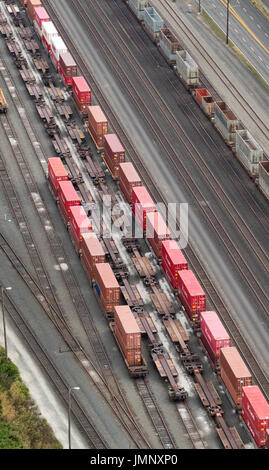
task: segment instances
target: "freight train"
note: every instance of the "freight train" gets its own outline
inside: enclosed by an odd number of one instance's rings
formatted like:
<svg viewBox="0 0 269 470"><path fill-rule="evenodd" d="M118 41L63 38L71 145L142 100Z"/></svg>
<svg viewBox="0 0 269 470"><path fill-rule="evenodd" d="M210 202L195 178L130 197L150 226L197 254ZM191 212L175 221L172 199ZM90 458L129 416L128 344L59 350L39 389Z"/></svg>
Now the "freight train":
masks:
<svg viewBox="0 0 269 470"><path fill-rule="evenodd" d="M171 234L141 178L131 162L126 161L125 151L116 135L108 132L108 122L100 106L91 106L91 91L85 79L78 75L77 65L65 46L49 16L39 0L21 0L43 44L71 94L81 116L87 117L86 124L90 135L98 151L102 153L103 159L113 178L118 181L122 194L131 208L133 216L141 228L144 236L160 264L169 283L185 309L188 320L195 331L199 325L199 337L215 370L224 384L235 407L239 410L258 447L268 447L269 437L269 406L260 389L252 383L252 377L236 347L232 346L229 336L216 312L206 311L206 296L199 282L192 271L188 269L188 263L175 240L171 240ZM67 168L63 163L69 161L63 157L48 158L48 184L57 203L62 217L69 230L74 246L91 281L97 297L110 321L110 326L130 373L134 377L143 376L149 372L141 351L141 331L146 331L152 347L151 355L161 376L169 380L171 397L185 399L187 395L184 390L180 390L175 382L176 372L171 361L156 339L156 330L151 321L137 314L141 305L125 278L127 271L117 257L117 251L111 241L102 238L94 221L94 211L89 214L84 208L75 186L81 188L78 183L79 178L70 177L71 162ZM186 51L180 51L178 42L152 7L148 7L148 0L129 0L129 4L139 19L144 21L152 38L159 43L169 62L177 65L177 73L190 89L195 88L194 96L208 115L217 117L221 113L236 121L225 103L214 103L207 90L197 88L199 75L197 67ZM152 280L153 275L150 267L140 255L133 241L126 239L125 243L133 253L138 267L144 272L142 276L152 288L151 296L158 312L164 313L163 322L173 342L186 369L195 375L197 381L195 385L200 398L219 424L218 431L221 437L222 412L212 384L205 384L200 374L202 367L198 357L190 352L187 334L181 330L180 323L169 314L169 307ZM120 291L125 293L126 305L121 305ZM96 183L102 185L103 175L98 178L95 173ZM87 167L91 175L90 159L86 159ZM249 140L249 134L240 134L244 142L244 136ZM124 284L121 288L118 281L120 277ZM230 439L237 439L234 433ZM229 123L229 130L234 129Z"/></svg>
<svg viewBox="0 0 269 470"><path fill-rule="evenodd" d="M200 78L199 67L187 51L183 47L175 35L165 24L163 20L155 9L150 6L149 0L128 0L126 2L145 30L158 47L161 53L169 64L174 70L184 85L220 134L226 143L232 150L234 154L241 164L258 186L267 199L269 199L269 163L265 156L261 147L247 129L246 130L242 124L225 102L216 100L212 96L210 92L205 88L201 87Z"/></svg>

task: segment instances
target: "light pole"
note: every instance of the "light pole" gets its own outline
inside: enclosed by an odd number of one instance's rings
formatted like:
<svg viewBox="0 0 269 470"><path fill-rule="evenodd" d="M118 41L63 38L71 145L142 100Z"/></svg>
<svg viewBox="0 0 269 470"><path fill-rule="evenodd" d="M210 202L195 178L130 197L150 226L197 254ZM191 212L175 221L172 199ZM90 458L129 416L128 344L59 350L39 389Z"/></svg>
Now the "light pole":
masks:
<svg viewBox="0 0 269 470"><path fill-rule="evenodd" d="M80 390L80 387L70 387L68 393L68 435L69 449L71 449L71 395L73 390Z"/></svg>
<svg viewBox="0 0 269 470"><path fill-rule="evenodd" d="M201 0L199 0L199 10L198 10L200 14L201 12Z"/></svg>
<svg viewBox="0 0 269 470"><path fill-rule="evenodd" d="M229 12L230 4L230 0L227 0L227 22L226 37L226 44L230 43L229 42L229 37L228 39L229 31Z"/></svg>

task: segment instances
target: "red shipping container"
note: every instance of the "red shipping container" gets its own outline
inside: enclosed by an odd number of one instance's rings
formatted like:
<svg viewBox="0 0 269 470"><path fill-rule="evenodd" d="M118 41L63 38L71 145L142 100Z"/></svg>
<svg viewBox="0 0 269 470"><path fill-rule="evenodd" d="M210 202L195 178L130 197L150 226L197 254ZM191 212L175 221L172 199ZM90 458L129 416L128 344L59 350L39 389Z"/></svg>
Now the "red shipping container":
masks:
<svg viewBox="0 0 269 470"><path fill-rule="evenodd" d="M60 158L58 157L48 158L48 179L52 189L55 197L58 197L59 183L61 181L68 181L68 174Z"/></svg>
<svg viewBox="0 0 269 470"><path fill-rule="evenodd" d="M64 182L59 182L59 192L58 190L59 198L59 202L61 211L66 223L69 223L70 213L70 207L72 206L76 206L80 205L80 199L71 181L62 181Z"/></svg>
<svg viewBox="0 0 269 470"><path fill-rule="evenodd" d="M75 76L77 77L72 77L72 82L73 94L77 97L79 102L85 104L90 105L91 103L91 91L84 77L80 76L80 77Z"/></svg>
<svg viewBox="0 0 269 470"><path fill-rule="evenodd" d="M141 349L141 332L133 313L128 305L118 305L113 308L114 315L115 327L119 332L123 339L126 349Z"/></svg>
<svg viewBox="0 0 269 470"><path fill-rule="evenodd" d="M88 104L81 102L80 102L79 98L75 95L73 93L73 99L75 103L77 108L82 114L86 116L87 114L87 110ZM70 80L73 80L73 76L72 79Z"/></svg>
<svg viewBox="0 0 269 470"><path fill-rule="evenodd" d="M133 187L132 190L133 207L132 208L135 215L143 230L146 230L146 216L147 212L156 212L156 207L146 188L143 186L138 187Z"/></svg>
<svg viewBox="0 0 269 470"><path fill-rule="evenodd" d="M156 212L148 212L146 215L146 237L150 244L153 250L157 257L161 260L162 254L162 241L170 239L171 234L163 218L159 212L155 211Z"/></svg>
<svg viewBox="0 0 269 470"><path fill-rule="evenodd" d="M60 53L59 66L59 71L62 76L64 80L66 85L72 85L72 78L76 76L77 76L77 65L72 56L69 52L65 53Z"/></svg>
<svg viewBox="0 0 269 470"><path fill-rule="evenodd" d="M42 34L42 23L50 21L50 18L44 7L36 7L34 13L34 26L36 30L41 37Z"/></svg>
<svg viewBox="0 0 269 470"><path fill-rule="evenodd" d="M241 414L253 437L258 447L264 446L266 443L266 430L269 429L269 405L266 400L264 396L258 386L254 385L252 386L242 387L242 410Z"/></svg>
<svg viewBox="0 0 269 470"><path fill-rule="evenodd" d="M99 263L95 265L95 291L101 302L106 312L113 312L113 306L120 304L120 287L116 278L109 263Z"/></svg>
<svg viewBox="0 0 269 470"><path fill-rule="evenodd" d="M27 5L27 13L29 18L32 22L34 21L35 9L35 8L40 7L42 7L42 3L41 0L28 0Z"/></svg>
<svg viewBox="0 0 269 470"><path fill-rule="evenodd" d="M111 174L114 179L118 178L119 174L119 164L125 161L125 151L123 147L116 134L105 134L103 143L104 147L104 154L103 156L106 163L109 168Z"/></svg>
<svg viewBox="0 0 269 470"><path fill-rule="evenodd" d="M179 272L179 277L178 275L179 283L179 297L185 308L189 316L192 321L199 321L200 313L206 309L206 297L204 292L200 284L191 270L184 270Z"/></svg>
<svg viewBox="0 0 269 470"><path fill-rule="evenodd" d="M103 149L103 141L104 135L108 134L108 123L107 119L102 110L99 106L87 106L88 118L88 128L89 132L93 139L97 149Z"/></svg>
<svg viewBox="0 0 269 470"><path fill-rule="evenodd" d="M91 232L93 233L82 234L81 251L81 258L87 272L91 280L95 279L95 265L98 263L105 263L106 259L105 253L101 244L95 233Z"/></svg>
<svg viewBox="0 0 269 470"><path fill-rule="evenodd" d="M202 312L200 316L201 336L201 340L215 368L219 364L220 348L230 346L230 338L227 332L221 322L216 312L212 311Z"/></svg>
<svg viewBox="0 0 269 470"><path fill-rule="evenodd" d="M235 404L240 409L242 402L242 387L252 385L252 377L249 371L240 355L238 351L235 347L220 348L220 361L221 377Z"/></svg>
<svg viewBox="0 0 269 470"><path fill-rule="evenodd" d="M82 234L85 234L92 231L92 224L90 220L85 212L84 208L80 205L81 206L74 206L70 207L70 219L69 217L70 225L70 233L76 247L77 251L80 251L81 247L82 238Z"/></svg>
<svg viewBox="0 0 269 470"><path fill-rule="evenodd" d="M205 97L211 97L211 96L210 92L206 89L204 88L200 88L202 89L196 89L196 98L199 104L201 105L202 103L202 98Z"/></svg>
<svg viewBox="0 0 269 470"><path fill-rule="evenodd" d="M133 187L137 187L142 185L141 179L134 167L134 165L130 162L123 162L125 163L120 163L119 168L119 184L120 188L124 195L128 203L132 204L132 189Z"/></svg>
<svg viewBox="0 0 269 470"><path fill-rule="evenodd" d="M170 281L173 288L179 288L178 272L182 270L188 270L188 264L183 254L175 240L167 240L162 242L162 266Z"/></svg>

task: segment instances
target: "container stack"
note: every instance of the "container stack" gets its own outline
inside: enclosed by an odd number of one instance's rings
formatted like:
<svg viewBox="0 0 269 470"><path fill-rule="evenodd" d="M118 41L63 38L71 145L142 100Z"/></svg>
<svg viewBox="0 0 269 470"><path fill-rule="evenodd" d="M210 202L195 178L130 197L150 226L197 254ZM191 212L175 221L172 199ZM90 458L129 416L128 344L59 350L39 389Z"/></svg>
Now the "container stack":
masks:
<svg viewBox="0 0 269 470"><path fill-rule="evenodd" d="M115 336L120 346L123 355L125 359L129 366L134 366L141 365L142 360L141 343L141 333L140 329L132 312L129 306L114 306L114 323L115 321L114 332Z"/></svg>
<svg viewBox="0 0 269 470"><path fill-rule="evenodd" d="M251 374L246 366L239 353L235 347L229 347L225 348L221 348L220 353L220 363L221 377L236 407L240 409L242 406L242 388L247 386L252 385L252 378Z"/></svg>
<svg viewBox="0 0 269 470"><path fill-rule="evenodd" d="M172 285L175 289L179 288L179 271L186 270L188 269L188 265L187 261L184 256L177 243L175 240L167 240L162 242L162 266Z"/></svg>
<svg viewBox="0 0 269 470"><path fill-rule="evenodd" d="M109 263L99 263L95 265L95 275L94 288L97 295L103 307L106 312L113 312L113 307L120 304L120 287L116 278Z"/></svg>
<svg viewBox="0 0 269 470"><path fill-rule="evenodd" d="M131 10L135 13L136 17L140 20L143 20L144 18L144 9L148 6L149 0L128 0L128 4Z"/></svg>
<svg viewBox="0 0 269 470"><path fill-rule="evenodd" d="M91 91L84 77L80 76L81 77L72 77L73 98L80 112L84 114L87 114L87 109L90 104L91 106Z"/></svg>
<svg viewBox="0 0 269 470"><path fill-rule="evenodd" d="M231 145L235 142L236 130L238 126L239 122L237 118L225 102L215 102L215 116L214 123L216 127L220 133L223 137L227 144Z"/></svg>
<svg viewBox="0 0 269 470"><path fill-rule="evenodd" d="M79 206L74 206L70 207L70 225L69 229L71 237L74 243L77 252L81 252L82 235L87 233L92 232L92 224L85 211L81 205Z"/></svg>
<svg viewBox="0 0 269 470"><path fill-rule="evenodd" d="M70 215L70 208L73 206L79 206L80 204L80 200L79 196L75 190L73 185L71 181L61 181L63 182L59 182L59 188L58 192L59 196L59 204L61 212L62 215L67 225L69 223Z"/></svg>
<svg viewBox="0 0 269 470"><path fill-rule="evenodd" d="M149 7L144 9L144 25L147 32L151 38L155 41L159 38L160 34L160 30L164 28L164 22L157 12L153 7Z"/></svg>
<svg viewBox="0 0 269 470"><path fill-rule="evenodd" d="M54 22L48 21L50 22L43 22L42 25L42 41L48 53L51 49L51 42L53 37L57 37L58 36L58 32L55 27L53 23Z"/></svg>
<svg viewBox="0 0 269 470"><path fill-rule="evenodd" d="M133 212L144 231L146 228L146 216L147 212L154 212L156 209L155 203L154 203L147 190L144 186L132 187Z"/></svg>
<svg viewBox="0 0 269 470"><path fill-rule="evenodd" d="M119 184L120 188L129 204L132 204L132 189L133 187L137 187L142 185L141 179L136 170L131 162L124 162L119 165Z"/></svg>
<svg viewBox="0 0 269 470"><path fill-rule="evenodd" d="M125 163L125 150L122 145L117 135L115 134L105 134L103 142L104 150L103 157L106 164L113 178L114 179L118 179L119 175L119 167L120 163Z"/></svg>
<svg viewBox="0 0 269 470"><path fill-rule="evenodd" d="M77 65L72 56L69 52L65 52L67 53L60 53L59 64L59 71L64 80L65 84L69 86L72 86L72 78L77 76L77 72L78 68Z"/></svg>
<svg viewBox="0 0 269 470"><path fill-rule="evenodd" d="M201 312L206 310L206 296L200 284L191 270L184 270L179 272L178 278L179 292L179 297L185 308L188 314L191 321L195 322L199 321Z"/></svg>
<svg viewBox="0 0 269 470"><path fill-rule="evenodd" d="M82 234L81 251L81 259L84 266L88 275L92 281L95 279L95 265L99 263L105 263L106 259L105 253L101 244L95 233L91 232L93 233Z"/></svg>
<svg viewBox="0 0 269 470"><path fill-rule="evenodd" d="M176 37L169 29L165 28L160 30L160 47L161 51L163 54L167 59L170 64L172 64L176 63L176 52L180 49L180 45L179 41Z"/></svg>
<svg viewBox="0 0 269 470"><path fill-rule="evenodd" d="M146 215L146 237L158 259L161 261L162 255L162 242L165 240L170 240L171 234L163 218L159 212L155 211L156 212L148 212Z"/></svg>
<svg viewBox="0 0 269 470"><path fill-rule="evenodd" d="M64 42L60 36L56 36L52 38L51 43L51 58L54 65L57 69L59 68L59 64L60 54L67 53L68 51L66 46Z"/></svg>
<svg viewBox="0 0 269 470"><path fill-rule="evenodd" d="M93 139L98 150L103 149L104 142L103 144L104 137L108 132L108 121L102 110L99 106L87 106L88 118L88 130L90 134Z"/></svg>
<svg viewBox="0 0 269 470"><path fill-rule="evenodd" d="M251 175L258 176L259 170L259 162L261 162L263 158L263 151L261 147L257 143L247 129L243 129L241 130L236 130L236 154L239 159L243 165Z"/></svg>
<svg viewBox="0 0 269 470"><path fill-rule="evenodd" d="M40 0L28 0L27 3L27 13L29 18L33 23L35 16L35 8L40 7L42 7L42 1Z"/></svg>
<svg viewBox="0 0 269 470"><path fill-rule="evenodd" d="M177 72L179 76L188 87L193 87L199 85L199 67L193 59L186 50L180 50L176 52L176 62Z"/></svg>
<svg viewBox="0 0 269 470"><path fill-rule="evenodd" d="M263 161L265 162L260 162L259 167L259 186L261 190L268 199L269 199L269 162L267 161Z"/></svg>
<svg viewBox="0 0 269 470"><path fill-rule="evenodd" d="M48 158L48 181L51 189L55 198L58 199L59 182L62 181L68 181L68 174L63 164L61 159L58 157Z"/></svg>
<svg viewBox="0 0 269 470"><path fill-rule="evenodd" d="M215 311L209 311L205 312L202 312L200 318L201 336L201 340L215 368L219 364L220 354L220 349L226 347L230 347L230 338L228 334Z"/></svg>
<svg viewBox="0 0 269 470"><path fill-rule="evenodd" d="M258 386L252 385L254 386L247 386L242 388L242 410L241 414L255 441L258 447L266 446L267 432L269 429L269 405L266 400Z"/></svg>
<svg viewBox="0 0 269 470"><path fill-rule="evenodd" d="M50 20L50 18L44 7L36 7L34 13L34 25L35 29L40 37L42 36L42 23L45 22L49 22Z"/></svg>

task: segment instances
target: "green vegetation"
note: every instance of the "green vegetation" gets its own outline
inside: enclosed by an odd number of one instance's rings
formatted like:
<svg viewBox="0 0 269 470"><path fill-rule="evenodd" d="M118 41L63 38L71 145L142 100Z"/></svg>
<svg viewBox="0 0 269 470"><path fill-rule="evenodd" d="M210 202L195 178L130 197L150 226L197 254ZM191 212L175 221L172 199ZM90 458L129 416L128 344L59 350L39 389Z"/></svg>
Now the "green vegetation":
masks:
<svg viewBox="0 0 269 470"><path fill-rule="evenodd" d="M269 89L269 85L267 83L257 71L246 58L238 49L230 39L229 40L229 46L236 55L240 60L256 77L265 87ZM226 35L218 26L210 16L209 16L203 9L202 14L206 22L209 26L210 28L219 39L225 42L226 42Z"/></svg>
<svg viewBox="0 0 269 470"><path fill-rule="evenodd" d="M51 429L46 420L42 418L36 406L30 396L29 391L22 381L17 368L11 361L6 359L4 350L0 345L0 449L59 449L63 447L55 438Z"/></svg>

